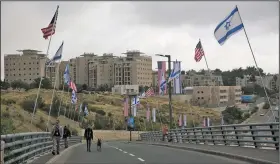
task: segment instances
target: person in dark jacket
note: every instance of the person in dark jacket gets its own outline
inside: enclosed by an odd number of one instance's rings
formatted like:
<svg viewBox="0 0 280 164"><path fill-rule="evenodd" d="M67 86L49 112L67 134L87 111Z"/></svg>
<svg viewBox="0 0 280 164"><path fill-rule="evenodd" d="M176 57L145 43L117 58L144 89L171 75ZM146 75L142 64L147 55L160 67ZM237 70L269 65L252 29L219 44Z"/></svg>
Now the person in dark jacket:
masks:
<svg viewBox="0 0 280 164"><path fill-rule="evenodd" d="M52 137L53 143L53 147L52 154L55 155L55 151L58 155L60 151L60 140L62 137L63 132L61 131L63 130L61 126L59 124L59 120L56 120L56 124L53 127L51 135Z"/></svg>
<svg viewBox="0 0 280 164"><path fill-rule="evenodd" d="M64 126L63 132L63 136L65 148L68 148L68 138L71 137L71 133L68 127L66 126Z"/></svg>
<svg viewBox="0 0 280 164"><path fill-rule="evenodd" d="M86 139L87 145L87 151L90 152L91 152L91 143L93 139L93 131L91 127L89 125L87 129L86 127L84 134L84 138Z"/></svg>

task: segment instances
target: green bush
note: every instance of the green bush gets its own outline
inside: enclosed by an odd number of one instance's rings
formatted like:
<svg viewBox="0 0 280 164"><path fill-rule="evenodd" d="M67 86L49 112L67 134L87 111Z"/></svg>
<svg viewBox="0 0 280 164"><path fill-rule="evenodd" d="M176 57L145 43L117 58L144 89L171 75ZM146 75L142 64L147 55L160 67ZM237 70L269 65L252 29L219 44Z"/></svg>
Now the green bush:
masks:
<svg viewBox="0 0 280 164"><path fill-rule="evenodd" d="M104 116L106 115L106 112L100 109L96 111L96 113L101 115Z"/></svg>
<svg viewBox="0 0 280 164"><path fill-rule="evenodd" d="M258 107L254 107L252 111L251 112L252 114L257 112L258 111Z"/></svg>
<svg viewBox="0 0 280 164"><path fill-rule="evenodd" d="M25 98L25 100L20 103L20 106L25 110L31 113L33 112L34 107L36 99L36 95L32 95L30 96ZM37 102L37 110L38 108L42 108L46 105L45 104L41 96L39 96ZM35 113L37 111L36 109Z"/></svg>
<svg viewBox="0 0 280 164"><path fill-rule="evenodd" d="M13 124L13 121L11 119L7 118L1 118L1 135L8 134L12 134L14 132L15 128Z"/></svg>
<svg viewBox="0 0 280 164"><path fill-rule="evenodd" d="M12 99L1 99L1 104L8 105L12 104L16 104L16 101Z"/></svg>
<svg viewBox="0 0 280 164"><path fill-rule="evenodd" d="M263 109L269 109L270 107L269 103L267 102L266 102L263 107Z"/></svg>

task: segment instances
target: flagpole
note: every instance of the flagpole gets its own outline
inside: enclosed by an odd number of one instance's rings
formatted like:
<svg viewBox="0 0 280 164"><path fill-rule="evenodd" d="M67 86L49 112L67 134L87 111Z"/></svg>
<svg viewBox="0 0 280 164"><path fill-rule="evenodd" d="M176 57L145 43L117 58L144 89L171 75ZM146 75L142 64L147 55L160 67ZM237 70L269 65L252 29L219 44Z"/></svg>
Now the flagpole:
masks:
<svg viewBox="0 0 280 164"><path fill-rule="evenodd" d="M214 79L213 87L214 85L215 87L215 80L212 75L211 70L210 71L209 67L206 57L205 52L203 56L207 67L211 82L211 83L212 84L213 81L211 80ZM218 108L220 104L220 100L218 99L218 95L219 91L216 95L215 91L214 93L216 96L215 95L218 104ZM212 96L212 87L211 86L212 86L211 84L210 86L210 99ZM199 40L201 44L201 46L202 48L202 44L200 38ZM220 115L222 115L222 112L220 112Z"/></svg>
<svg viewBox="0 0 280 164"><path fill-rule="evenodd" d="M245 34L250 50L253 57L254 62L257 70L261 79L262 84L264 89L265 94L270 107L269 106L269 110L273 113L272 114L274 118L275 123L276 121L275 115L273 111L274 110L271 110L271 106L272 108L270 101L266 88L264 84L264 82L261 74L257 63L256 60L255 56L252 49L248 36L243 22L241 16L240 12L239 14L239 9L238 12L237 12L241 21L241 22L243 25L243 30ZM236 7L238 10L237 4Z"/></svg>
<svg viewBox="0 0 280 164"><path fill-rule="evenodd" d="M40 80L39 84L39 88L38 89L36 98L33 110L31 121L31 125L32 125L34 116L35 114L36 109L39 95L40 91L43 78L42 74ZM50 45L52 38L54 29L54 25L52 28L52 29L50 38L47 49L46 54L46 60L49 52ZM55 18L55 23L54 23L56 27L57 21L57 19L59 6L57 6L57 8L56 13L57 11ZM46 64L44 69L45 71L45 76L46 74Z"/></svg>
<svg viewBox="0 0 280 164"><path fill-rule="evenodd" d="M61 116L60 115L60 111L63 99L62 100L62 95L61 97L61 99L59 107L58 116L57 117ZM64 90L64 88L65 84L63 80L63 84L62 93L63 96Z"/></svg>
<svg viewBox="0 0 280 164"><path fill-rule="evenodd" d="M66 103L65 107L66 105L64 113L64 117L66 117L66 113L67 109L68 101L66 101ZM70 87L68 85L68 90L67 95L69 95Z"/></svg>
<svg viewBox="0 0 280 164"><path fill-rule="evenodd" d="M52 96L51 103L49 110L48 118L46 130L47 131L49 123L50 116L52 108L53 101L54 97L55 89L56 89L57 75L59 72L59 68L61 60L60 58L58 65L58 68L56 69L55 76L55 80L53 90Z"/></svg>

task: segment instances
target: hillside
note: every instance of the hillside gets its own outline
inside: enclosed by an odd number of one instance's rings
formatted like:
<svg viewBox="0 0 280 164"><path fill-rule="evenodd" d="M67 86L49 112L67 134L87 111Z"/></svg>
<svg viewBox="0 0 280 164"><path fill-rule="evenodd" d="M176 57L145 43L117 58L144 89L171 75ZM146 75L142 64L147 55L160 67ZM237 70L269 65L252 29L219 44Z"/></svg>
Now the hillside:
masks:
<svg viewBox="0 0 280 164"><path fill-rule="evenodd" d="M103 94L90 94L78 93L78 105L82 102L87 103L90 115L83 119L73 110L69 111L69 104L71 96L71 93L57 91L55 100L50 119L51 123L54 123L57 116L58 107L60 103L59 99L62 100L61 112L59 118L62 125L70 125L71 129L79 130L86 125L85 122L89 121L94 124L96 129L113 129L120 130L125 128L123 113L123 97L119 95ZM48 119L48 113L52 95L52 91L42 89L40 93L42 100L38 105L37 111L32 126L31 123L32 107L37 93L37 89L26 91L17 91L1 92L1 117L4 118L1 123L1 127L5 130L13 129L12 132L40 131L46 129L46 123ZM138 112L138 116L136 119L136 125L139 130L146 130L159 129L160 125L160 122L167 123L169 118L168 115L168 98L153 97L140 100L140 106ZM192 125L192 118L196 124L201 124L203 116L209 116L214 123L219 121L219 113L210 109L203 109L186 104L181 103L174 100L172 101L174 117L177 121L179 113L187 113L188 125ZM151 108L155 108L159 109L160 113L157 113L157 123L152 125L145 121L146 106L147 102ZM73 118L75 117L76 122L68 118L67 117ZM64 108L66 108L66 117L64 115ZM79 124L78 121L82 122L82 119L84 123Z"/></svg>

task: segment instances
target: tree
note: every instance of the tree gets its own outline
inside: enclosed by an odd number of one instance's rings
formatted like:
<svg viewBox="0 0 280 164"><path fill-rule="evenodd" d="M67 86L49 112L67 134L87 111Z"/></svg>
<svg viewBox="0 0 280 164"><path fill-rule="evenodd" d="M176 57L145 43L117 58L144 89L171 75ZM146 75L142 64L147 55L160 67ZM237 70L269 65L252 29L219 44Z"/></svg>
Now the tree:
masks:
<svg viewBox="0 0 280 164"><path fill-rule="evenodd" d="M82 87L83 90L87 90L88 88L89 87L85 84L83 84Z"/></svg>
<svg viewBox="0 0 280 164"><path fill-rule="evenodd" d="M20 81L22 80L15 80L17 81L13 81L11 84L11 87L14 89L18 89L22 88L27 90L30 89L29 83L28 85L27 83Z"/></svg>
<svg viewBox="0 0 280 164"><path fill-rule="evenodd" d="M185 75L187 73L185 71L181 71L181 75Z"/></svg>
<svg viewBox="0 0 280 164"><path fill-rule="evenodd" d="M10 84L4 80L5 81L0 80L1 89L8 89L10 86Z"/></svg>
<svg viewBox="0 0 280 164"><path fill-rule="evenodd" d="M138 91L139 89L139 93L143 93L145 91L143 86L141 85L140 84Z"/></svg>
<svg viewBox="0 0 280 164"><path fill-rule="evenodd" d="M49 78L43 78L41 84L41 88L46 89L51 89L52 88L52 84ZM35 80L31 83L31 87L38 88L39 88L39 86L41 78L38 78L34 79Z"/></svg>
<svg viewBox="0 0 280 164"><path fill-rule="evenodd" d="M145 86L144 89L145 93L150 87L149 86Z"/></svg>
<svg viewBox="0 0 280 164"><path fill-rule="evenodd" d="M250 82L256 82L256 78L255 75L251 75L249 79Z"/></svg>
<svg viewBox="0 0 280 164"><path fill-rule="evenodd" d="M227 107L222 113L224 120L227 124L234 124L241 123L243 120L243 113L240 109L235 106L231 106L233 107Z"/></svg>

